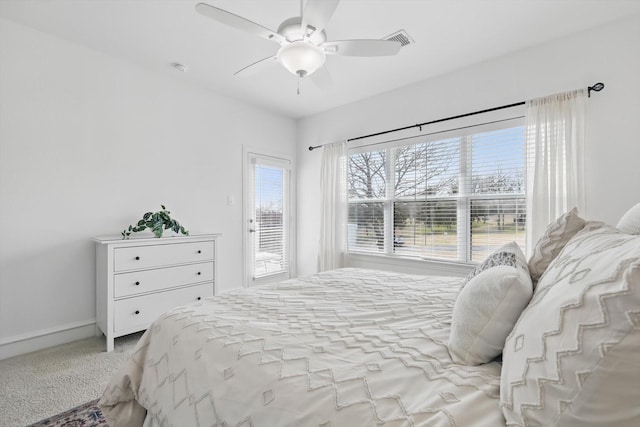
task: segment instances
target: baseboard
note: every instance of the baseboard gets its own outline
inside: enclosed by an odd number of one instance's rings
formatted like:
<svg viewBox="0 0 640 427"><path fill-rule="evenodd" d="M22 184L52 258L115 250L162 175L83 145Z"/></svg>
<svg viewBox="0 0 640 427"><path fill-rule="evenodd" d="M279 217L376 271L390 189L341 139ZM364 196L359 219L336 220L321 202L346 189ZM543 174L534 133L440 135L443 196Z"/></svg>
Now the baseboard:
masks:
<svg viewBox="0 0 640 427"><path fill-rule="evenodd" d="M96 323L95 319L85 321L72 323L30 333L3 339L0 339L0 360L63 344L74 341L94 336L96 332Z"/></svg>

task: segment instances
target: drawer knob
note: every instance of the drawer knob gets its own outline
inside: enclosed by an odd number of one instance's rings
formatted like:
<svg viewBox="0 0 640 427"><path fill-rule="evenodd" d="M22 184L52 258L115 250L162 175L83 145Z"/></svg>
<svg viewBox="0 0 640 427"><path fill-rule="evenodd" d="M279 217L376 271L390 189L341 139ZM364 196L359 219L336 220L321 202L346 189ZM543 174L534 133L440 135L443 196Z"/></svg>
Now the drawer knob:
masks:
<svg viewBox="0 0 640 427"><path fill-rule="evenodd" d="M198 270L197 275L201 275L201 271L200 273Z"/></svg>
<svg viewBox="0 0 640 427"><path fill-rule="evenodd" d="M198 302L200 299L201 301L201 297L197 297Z"/></svg>
<svg viewBox="0 0 640 427"><path fill-rule="evenodd" d="M203 252L200 250L198 250L197 253L200 254Z"/></svg>
<svg viewBox="0 0 640 427"><path fill-rule="evenodd" d="M137 280L135 283L136 286L139 286L140 284L139 280L138 282Z"/></svg>
<svg viewBox="0 0 640 427"><path fill-rule="evenodd" d="M135 260L140 260L140 258L141 257L137 256L136 255Z"/></svg>
<svg viewBox="0 0 640 427"><path fill-rule="evenodd" d="M140 312L141 311L137 310L135 312L136 315L140 314Z"/></svg>

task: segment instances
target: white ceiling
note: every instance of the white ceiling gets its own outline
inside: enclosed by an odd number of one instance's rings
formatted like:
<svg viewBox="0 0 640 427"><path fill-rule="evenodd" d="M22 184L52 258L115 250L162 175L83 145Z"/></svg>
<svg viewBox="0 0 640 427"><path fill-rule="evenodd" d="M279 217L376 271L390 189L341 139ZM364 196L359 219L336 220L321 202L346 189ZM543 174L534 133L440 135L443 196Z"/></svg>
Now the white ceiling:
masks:
<svg viewBox="0 0 640 427"><path fill-rule="evenodd" d="M258 73L242 77L232 75L248 64L276 53L278 44L224 26L195 12L196 0L0 0L0 17L11 20L161 72L170 73L177 78L186 79L215 91L294 118L304 117L492 58L640 13L640 0L342 0L326 29L328 40L383 38L403 28L416 43L405 47L394 57L365 58L328 56L326 66L332 77L332 85L321 90L308 79L302 79L300 96L296 94L297 78L277 64ZM284 19L300 15L300 0L201 0L275 30ZM188 73L180 73L171 68L173 61L188 65Z"/></svg>

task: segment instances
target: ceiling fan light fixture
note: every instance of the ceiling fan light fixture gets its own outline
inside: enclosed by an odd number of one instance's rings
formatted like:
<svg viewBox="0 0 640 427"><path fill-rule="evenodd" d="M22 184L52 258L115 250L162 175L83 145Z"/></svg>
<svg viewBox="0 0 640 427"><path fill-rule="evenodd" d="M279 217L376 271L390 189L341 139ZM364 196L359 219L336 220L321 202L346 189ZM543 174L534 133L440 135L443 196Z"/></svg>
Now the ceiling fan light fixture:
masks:
<svg viewBox="0 0 640 427"><path fill-rule="evenodd" d="M396 40L397 34L391 35L392 39L364 39L333 41L328 41L324 29L338 6L341 0L300 0L300 16L289 18L282 22L276 32L270 29L236 14L205 3L199 3L195 6L197 12L217 22L277 43L281 45L276 56L271 56L255 62L243 68L233 75L237 75L249 69L254 69L265 64L272 64L276 60L299 79L311 75L324 65L327 55L366 57L393 56L397 54L402 46L405 39L409 41L408 36Z"/></svg>
<svg viewBox="0 0 640 427"><path fill-rule="evenodd" d="M325 63L326 57L323 49L308 42L302 41L296 41L291 43L282 45L277 54L278 61L291 73L300 77L305 77L310 75L320 68Z"/></svg>

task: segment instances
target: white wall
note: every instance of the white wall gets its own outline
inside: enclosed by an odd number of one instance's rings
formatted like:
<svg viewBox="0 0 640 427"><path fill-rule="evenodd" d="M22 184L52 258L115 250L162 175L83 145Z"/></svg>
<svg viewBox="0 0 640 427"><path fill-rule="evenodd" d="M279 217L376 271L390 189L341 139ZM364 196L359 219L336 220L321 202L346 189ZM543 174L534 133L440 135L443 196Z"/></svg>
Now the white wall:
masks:
<svg viewBox="0 0 640 427"><path fill-rule="evenodd" d="M316 267L319 220L319 175L321 150L309 152L306 147L343 139L534 98L587 86L601 80L607 85L604 91L595 94L587 103L586 166L588 176L586 184L586 211L582 212L585 217L615 223L628 208L640 200L640 140L640 17L635 17L611 25L505 56L304 119L298 122L298 274L314 273ZM377 261L365 262L360 259L357 265L375 266ZM447 272L447 266L440 265L437 272Z"/></svg>
<svg viewBox="0 0 640 427"><path fill-rule="evenodd" d="M0 18L0 359L21 352L93 334L95 311L95 260L91 236L117 234L147 211L160 209L161 202L191 231L223 232L218 257L218 290L223 291L242 285L242 144L295 155L295 122L185 83L178 72L145 69L16 24ZM232 195L237 203L227 205L227 195Z"/></svg>

